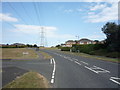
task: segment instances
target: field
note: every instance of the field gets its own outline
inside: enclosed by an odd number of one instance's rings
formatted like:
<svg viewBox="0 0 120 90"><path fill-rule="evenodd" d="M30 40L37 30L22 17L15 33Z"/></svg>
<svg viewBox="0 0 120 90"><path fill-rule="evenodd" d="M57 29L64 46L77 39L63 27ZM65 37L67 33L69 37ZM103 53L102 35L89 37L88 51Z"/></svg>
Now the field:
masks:
<svg viewBox="0 0 120 90"><path fill-rule="evenodd" d="M36 51L31 50L33 49L21 48L2 48L2 59L34 59L38 58L38 55L34 52Z"/></svg>

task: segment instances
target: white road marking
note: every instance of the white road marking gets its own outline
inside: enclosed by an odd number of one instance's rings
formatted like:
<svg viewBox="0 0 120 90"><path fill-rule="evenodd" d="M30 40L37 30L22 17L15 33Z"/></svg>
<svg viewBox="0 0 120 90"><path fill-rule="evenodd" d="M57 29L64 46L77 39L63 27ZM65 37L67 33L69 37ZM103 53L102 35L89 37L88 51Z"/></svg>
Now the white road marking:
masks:
<svg viewBox="0 0 120 90"><path fill-rule="evenodd" d="M89 64L83 61L79 61L81 62L87 65Z"/></svg>
<svg viewBox="0 0 120 90"><path fill-rule="evenodd" d="M54 79L51 79L51 83L54 83Z"/></svg>
<svg viewBox="0 0 120 90"><path fill-rule="evenodd" d="M53 63L52 60L54 59L50 59L50 63L52 64Z"/></svg>
<svg viewBox="0 0 120 90"><path fill-rule="evenodd" d="M66 56L62 57L65 58L66 58Z"/></svg>
<svg viewBox="0 0 120 90"><path fill-rule="evenodd" d="M109 79L115 83L120 85L120 82L119 82L113 79L115 79L120 80L120 78L112 77Z"/></svg>
<svg viewBox="0 0 120 90"><path fill-rule="evenodd" d="M72 59L68 59L68 60L73 61Z"/></svg>
<svg viewBox="0 0 120 90"><path fill-rule="evenodd" d="M74 61L76 64L81 65L79 62L75 61Z"/></svg>
<svg viewBox="0 0 120 90"><path fill-rule="evenodd" d="M55 76L52 76L52 80L54 77Z"/></svg>
<svg viewBox="0 0 120 90"><path fill-rule="evenodd" d="M94 65L93 67L95 67L95 69L100 69L103 70L103 72L107 72L110 73L110 71L103 69ZM93 69L93 68L92 69ZM99 71L100 72L100 71ZM101 72L102 72L102 71Z"/></svg>
<svg viewBox="0 0 120 90"><path fill-rule="evenodd" d="M120 79L120 78L114 77L110 77L113 79Z"/></svg>
<svg viewBox="0 0 120 90"><path fill-rule="evenodd" d="M56 68L56 64L54 58L52 59L54 66L53 67L53 71L51 81L51 83L54 83L55 74Z"/></svg>
<svg viewBox="0 0 120 90"><path fill-rule="evenodd" d="M86 66L85 67L85 68L91 71L93 71L93 72L98 74L98 72Z"/></svg>
<svg viewBox="0 0 120 90"><path fill-rule="evenodd" d="M72 58L77 61L79 60L74 58Z"/></svg>
<svg viewBox="0 0 120 90"><path fill-rule="evenodd" d="M90 67L85 66L85 68L86 68L98 74L99 73L106 73L106 72L110 73L110 71L106 70L96 66ZM101 70L102 70L102 71L101 72Z"/></svg>

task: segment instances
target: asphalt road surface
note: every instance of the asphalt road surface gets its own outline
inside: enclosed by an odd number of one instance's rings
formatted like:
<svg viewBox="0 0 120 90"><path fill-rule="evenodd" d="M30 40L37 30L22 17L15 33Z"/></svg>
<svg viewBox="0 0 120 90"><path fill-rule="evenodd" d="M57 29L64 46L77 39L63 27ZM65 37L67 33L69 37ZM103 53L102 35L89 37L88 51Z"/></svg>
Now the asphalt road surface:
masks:
<svg viewBox="0 0 120 90"><path fill-rule="evenodd" d="M120 65L117 63L110 62L96 59L83 57L75 55L67 54L63 53L62 51L54 50L42 50L44 49L40 50L43 51L49 54L53 57L51 60L46 60L40 59L24 61L5 61L2 63L3 67L3 71L2 69L3 75L3 81L4 85L3 86L8 83L9 80L9 83L11 79L8 79L11 77L7 77L8 73L9 75L7 68L13 67L19 69L18 71L19 71L21 75L25 72L30 71L35 71L40 73L46 77L51 85L54 87L52 88L119 88L120 86L120 78L118 70ZM17 72L13 69L10 70L13 74ZM12 80L16 78L11 76ZM6 73L7 75L5 75ZM17 75L16 76L17 78Z"/></svg>

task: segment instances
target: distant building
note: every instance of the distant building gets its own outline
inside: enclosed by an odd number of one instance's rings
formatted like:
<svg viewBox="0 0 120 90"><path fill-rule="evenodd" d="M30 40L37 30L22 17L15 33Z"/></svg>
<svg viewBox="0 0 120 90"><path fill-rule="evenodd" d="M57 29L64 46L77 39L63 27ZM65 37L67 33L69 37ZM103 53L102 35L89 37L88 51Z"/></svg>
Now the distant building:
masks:
<svg viewBox="0 0 120 90"><path fill-rule="evenodd" d="M76 44L76 42L72 40L69 40L65 42L66 47L72 47L73 44Z"/></svg>
<svg viewBox="0 0 120 90"><path fill-rule="evenodd" d="M93 41L86 38L82 38L84 39L80 39L78 42L78 44L93 44Z"/></svg>
<svg viewBox="0 0 120 90"><path fill-rule="evenodd" d="M66 44L61 44L61 47L66 47Z"/></svg>
<svg viewBox="0 0 120 90"><path fill-rule="evenodd" d="M24 46L26 44L19 43L15 43L10 45L19 46Z"/></svg>
<svg viewBox="0 0 120 90"><path fill-rule="evenodd" d="M64 43L66 44L61 44L61 47L72 47L73 44L104 44L105 42L105 40L100 41L96 40L95 41L85 38L81 38L83 39L77 40L73 41L75 40L69 40Z"/></svg>

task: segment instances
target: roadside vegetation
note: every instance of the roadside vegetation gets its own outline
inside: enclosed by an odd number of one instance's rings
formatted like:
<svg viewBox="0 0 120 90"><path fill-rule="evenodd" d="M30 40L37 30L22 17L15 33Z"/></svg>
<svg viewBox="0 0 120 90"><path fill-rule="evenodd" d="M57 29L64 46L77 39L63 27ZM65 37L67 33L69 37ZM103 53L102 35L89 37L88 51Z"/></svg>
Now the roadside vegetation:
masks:
<svg viewBox="0 0 120 90"><path fill-rule="evenodd" d="M34 50L25 48L2 48L2 59L34 59L38 58L38 56L35 52Z"/></svg>
<svg viewBox="0 0 120 90"><path fill-rule="evenodd" d="M74 55L80 56L88 58L92 58L91 59L93 58L98 60L102 60L114 62L118 62L116 63L120 62L117 58L113 58L102 56L98 55L100 56L96 55L91 55L86 53L82 53L81 51L81 53L75 52L61 51L64 53Z"/></svg>
<svg viewBox="0 0 120 90"><path fill-rule="evenodd" d="M10 44L12 45L7 44L5 45L0 46L0 48L37 48L38 46L36 44L32 45L28 44L24 45L26 44L19 44L21 45L17 44Z"/></svg>
<svg viewBox="0 0 120 90"><path fill-rule="evenodd" d="M118 24L111 22L109 22L105 24L102 29L103 33L106 35L106 39L105 39L103 44L95 43L97 44L91 44L83 45L75 44L71 46L73 47L62 47L58 46L60 47L56 46L60 49L62 50L60 51L67 51L80 53L84 53L88 54L93 55L103 56L117 59L117 61L120 61L120 39L119 41L120 33L120 25L116 25Z"/></svg>
<svg viewBox="0 0 120 90"><path fill-rule="evenodd" d="M15 79L15 80L8 84L3 87L3 89L6 88L50 88L50 87L49 83L45 77L36 72L30 72L26 73L23 75Z"/></svg>

